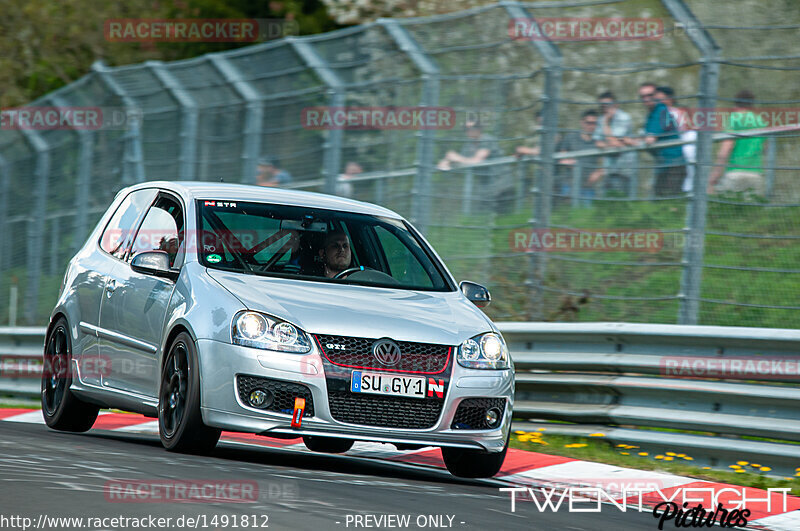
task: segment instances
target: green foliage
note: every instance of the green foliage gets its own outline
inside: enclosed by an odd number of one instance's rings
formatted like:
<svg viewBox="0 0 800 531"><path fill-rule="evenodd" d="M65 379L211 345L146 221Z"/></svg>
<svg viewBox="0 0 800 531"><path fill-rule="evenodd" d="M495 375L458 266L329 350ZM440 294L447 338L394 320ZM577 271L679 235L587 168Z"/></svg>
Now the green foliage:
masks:
<svg viewBox="0 0 800 531"><path fill-rule="evenodd" d="M149 60L174 60L194 57L210 52L235 48L248 44L228 43L124 43L105 41L104 22L108 19L240 18L287 19L297 21L301 35L329 31L337 27L319 0L286 0L270 2L249 2L245 0L174 0L170 3L151 0L127 0L123 2L108 0L6 0L3 4L3 15L0 19L0 63L0 107L10 107L22 105L75 80L89 72L90 65L96 60L101 59L112 65L138 63Z"/></svg>

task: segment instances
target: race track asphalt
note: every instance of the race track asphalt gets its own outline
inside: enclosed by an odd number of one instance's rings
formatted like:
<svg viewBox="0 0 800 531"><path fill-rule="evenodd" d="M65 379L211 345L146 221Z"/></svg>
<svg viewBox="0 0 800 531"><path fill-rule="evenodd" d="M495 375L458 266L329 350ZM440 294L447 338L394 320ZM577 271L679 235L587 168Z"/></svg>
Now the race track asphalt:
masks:
<svg viewBox="0 0 800 531"><path fill-rule="evenodd" d="M0 529L21 529L22 520L8 520L14 516L31 518L31 524L47 529L77 529L74 521L72 525L49 520L54 517L157 517L173 519L164 528L196 527L186 525L186 518L194 518L197 529L258 529L301 530L387 529L558 530L656 530L658 522L650 512L623 511L604 505L600 513L570 513L564 506L557 512L540 512L529 502L520 502L512 514L509 493L498 491L504 485L492 480L462 480L430 468L350 456L303 453L223 441L208 455L171 454L162 448L157 436L96 430L81 434L55 432L40 424L0 423ZM159 482L166 479L241 482L245 485L257 484L257 500L234 503L227 501L207 502L124 499L119 486L137 482ZM85 519L83 529L132 529L109 520L90 527ZM397 520L376 520L383 515L407 515L409 526L397 527Z"/></svg>

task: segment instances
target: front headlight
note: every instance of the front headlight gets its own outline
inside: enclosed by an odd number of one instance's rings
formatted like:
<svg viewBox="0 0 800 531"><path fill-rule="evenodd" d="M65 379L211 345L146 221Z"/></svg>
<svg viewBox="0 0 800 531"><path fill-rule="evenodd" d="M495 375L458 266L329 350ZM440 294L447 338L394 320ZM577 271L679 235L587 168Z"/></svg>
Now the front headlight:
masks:
<svg viewBox="0 0 800 531"><path fill-rule="evenodd" d="M271 350L295 353L308 353L311 349L311 344L307 334L290 323L273 318L263 314L251 311L241 311L235 315L232 324L232 339L234 344Z"/></svg>
<svg viewBox="0 0 800 531"><path fill-rule="evenodd" d="M479 369L505 369L509 368L509 352L503 339L499 334L491 333L487 333L465 340L458 349L457 357L458 363L463 367Z"/></svg>

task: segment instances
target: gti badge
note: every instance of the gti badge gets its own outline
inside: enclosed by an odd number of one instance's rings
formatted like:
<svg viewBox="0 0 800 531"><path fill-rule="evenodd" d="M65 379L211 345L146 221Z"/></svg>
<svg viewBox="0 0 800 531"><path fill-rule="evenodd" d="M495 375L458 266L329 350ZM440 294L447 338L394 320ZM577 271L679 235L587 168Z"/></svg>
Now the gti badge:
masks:
<svg viewBox="0 0 800 531"><path fill-rule="evenodd" d="M387 366L394 366L401 360L401 352L399 346L394 341L387 339L380 339L373 344L373 353L378 362Z"/></svg>

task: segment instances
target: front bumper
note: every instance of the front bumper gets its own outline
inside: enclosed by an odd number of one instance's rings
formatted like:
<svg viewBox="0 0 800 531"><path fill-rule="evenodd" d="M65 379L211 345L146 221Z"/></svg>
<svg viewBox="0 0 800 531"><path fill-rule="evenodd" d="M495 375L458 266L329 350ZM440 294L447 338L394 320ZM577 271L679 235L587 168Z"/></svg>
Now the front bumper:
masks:
<svg viewBox="0 0 800 531"><path fill-rule="evenodd" d="M212 340L200 339L197 343L200 370L202 418L206 425L232 431L247 432L279 437L310 435L337 437L357 440L419 445L456 447L498 452L504 448L511 425L514 387L513 369L495 371L468 369L460 366L453 360L453 367L441 414L435 425L428 429L402 429L350 424L337 421L331 416L328 404L328 393L324 367L318 347L314 345L308 354L298 355L239 346ZM300 383L311 389L314 405L314 417L303 417L301 428L291 428L291 414L260 410L244 404L238 395L235 379L240 374ZM450 429L457 407L463 399L476 397L499 397L508 399L500 428L489 430Z"/></svg>

